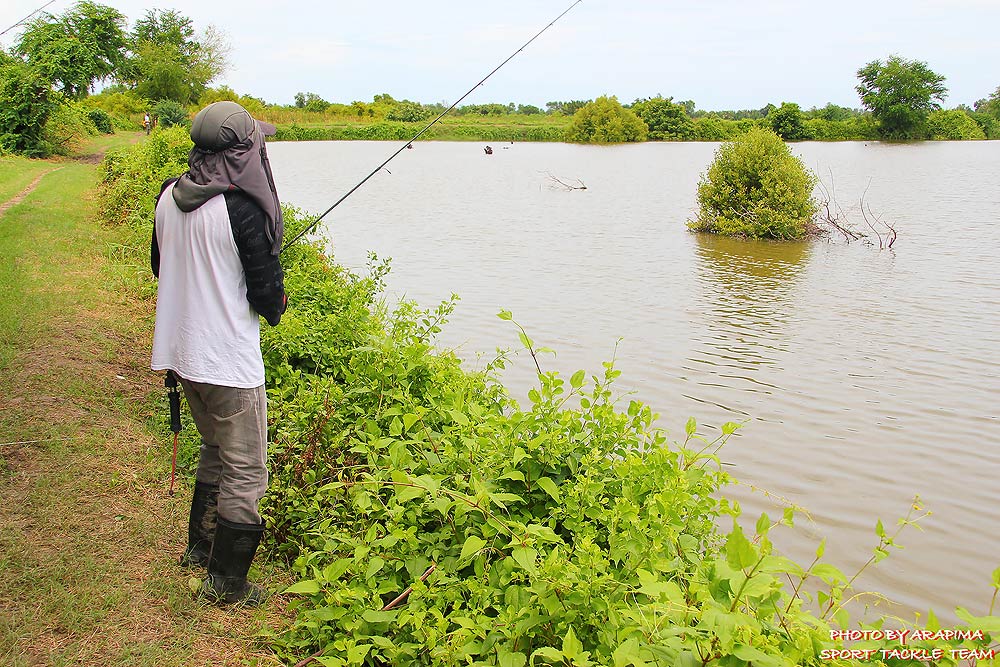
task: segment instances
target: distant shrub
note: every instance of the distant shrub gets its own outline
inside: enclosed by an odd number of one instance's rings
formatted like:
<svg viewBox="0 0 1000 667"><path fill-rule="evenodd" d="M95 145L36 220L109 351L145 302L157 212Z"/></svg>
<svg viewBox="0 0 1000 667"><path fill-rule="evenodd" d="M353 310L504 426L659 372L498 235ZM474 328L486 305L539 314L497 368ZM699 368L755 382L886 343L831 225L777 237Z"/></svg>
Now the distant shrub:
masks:
<svg viewBox="0 0 1000 667"><path fill-rule="evenodd" d="M792 239L804 236L807 225L819 207L811 195L817 180L773 131L763 128L754 128L738 138L721 146L708 170L699 183L697 196L699 205L698 218L688 223L691 230L757 238Z"/></svg>
<svg viewBox="0 0 1000 667"><path fill-rule="evenodd" d="M423 106L414 102L404 101L396 104L396 106L387 114L386 119L390 121L407 122L418 122L427 119L432 113Z"/></svg>
<svg viewBox="0 0 1000 667"><path fill-rule="evenodd" d="M778 136L787 141L799 141L813 138L805 124L803 114L798 104L786 102L769 113L765 121Z"/></svg>
<svg viewBox="0 0 1000 667"><path fill-rule="evenodd" d="M987 139L1000 139L1000 119L989 113L977 111L969 114L972 119L979 125Z"/></svg>
<svg viewBox="0 0 1000 667"><path fill-rule="evenodd" d="M49 153L59 155L67 155L79 146L86 138L97 134L98 130L90 119L88 110L78 104L63 104L56 106L49 117L42 132L42 139Z"/></svg>
<svg viewBox="0 0 1000 667"><path fill-rule="evenodd" d="M623 107L614 96L602 96L580 108L575 114L565 136L568 141L579 143L620 143L645 141L648 135L648 129L645 123L632 111Z"/></svg>
<svg viewBox="0 0 1000 667"><path fill-rule="evenodd" d="M725 141L734 139L757 125L753 119L742 119L738 120L726 119L714 116L706 116L694 119L695 139L701 141Z"/></svg>
<svg viewBox="0 0 1000 667"><path fill-rule="evenodd" d="M929 114L927 122L928 138L934 140L981 140L987 138L983 128L964 110L956 109L954 110L942 110L933 112Z"/></svg>
<svg viewBox="0 0 1000 667"><path fill-rule="evenodd" d="M684 106L673 102L672 98L655 97L650 99L638 100L632 105L632 110L645 122L649 129L649 138L653 140L665 140L684 141L693 140L696 136L695 127Z"/></svg>
<svg viewBox="0 0 1000 667"><path fill-rule="evenodd" d="M80 102L87 107L103 109L113 118L117 116L131 119L136 122L136 129L141 126L137 123L149 108L149 101L130 91L108 91L85 98Z"/></svg>
<svg viewBox="0 0 1000 667"><path fill-rule="evenodd" d="M106 223L127 226L146 232L152 218L155 198L163 181L174 176L178 176L186 170L188 154L193 145L186 129L181 126L177 126L155 132L137 146L109 152L100 166L102 207L101 214ZM145 248L140 251L148 254L148 237Z"/></svg>
<svg viewBox="0 0 1000 667"><path fill-rule="evenodd" d="M87 116L93 124L97 131L103 134L114 134L114 128L112 120L109 114L101 108L87 110Z"/></svg>
<svg viewBox="0 0 1000 667"><path fill-rule="evenodd" d="M821 118L812 118L804 120L804 125L811 139L821 141L860 141L876 139L874 126L869 119L861 116L842 120L828 120Z"/></svg>
<svg viewBox="0 0 1000 667"><path fill-rule="evenodd" d="M162 127L171 127L177 125L187 125L189 121L188 112L184 106L173 100L165 99L160 101L154 106L153 113L157 118L159 123Z"/></svg>

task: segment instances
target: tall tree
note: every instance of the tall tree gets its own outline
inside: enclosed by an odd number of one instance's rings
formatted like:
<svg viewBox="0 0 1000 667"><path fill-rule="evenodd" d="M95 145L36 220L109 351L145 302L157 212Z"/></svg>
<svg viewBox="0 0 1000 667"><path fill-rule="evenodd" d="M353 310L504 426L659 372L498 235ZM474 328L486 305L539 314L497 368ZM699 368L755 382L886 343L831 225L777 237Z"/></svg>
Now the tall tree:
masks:
<svg viewBox="0 0 1000 667"><path fill-rule="evenodd" d="M987 98L976 101L974 105L975 111L989 114L999 119L1000 119L1000 86L998 86L996 90Z"/></svg>
<svg viewBox="0 0 1000 667"><path fill-rule="evenodd" d="M37 71L69 97L78 98L86 96L94 82L114 76L124 62L127 43L125 28L125 17L115 9L86 0L77 4L61 17L45 14L28 25L15 46L15 52L23 56L28 65Z"/></svg>
<svg viewBox="0 0 1000 667"><path fill-rule="evenodd" d="M201 34L196 33L191 19L173 10L155 10L148 10L145 16L137 22L131 34L133 55L126 78L139 94L150 99L170 99L183 104L197 102L209 83L227 70L229 46L223 35L211 25Z"/></svg>
<svg viewBox="0 0 1000 667"><path fill-rule="evenodd" d="M948 93L944 83L945 77L934 72L923 62L906 60L896 55L892 55L884 61L872 61L857 71L860 84L856 88L864 107L872 113L882 137L893 139L911 139L923 137L927 115L938 108Z"/></svg>

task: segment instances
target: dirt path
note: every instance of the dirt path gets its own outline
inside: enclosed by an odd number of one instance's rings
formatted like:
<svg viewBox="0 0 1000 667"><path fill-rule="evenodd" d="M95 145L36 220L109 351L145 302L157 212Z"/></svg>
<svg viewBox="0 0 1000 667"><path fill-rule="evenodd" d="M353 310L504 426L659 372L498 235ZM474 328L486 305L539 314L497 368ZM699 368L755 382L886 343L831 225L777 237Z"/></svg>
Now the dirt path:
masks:
<svg viewBox="0 0 1000 667"><path fill-rule="evenodd" d="M34 191L45 176L55 171L58 171L61 167L48 170L37 176L26 188L6 202L0 203L0 217L10 208L18 204Z"/></svg>

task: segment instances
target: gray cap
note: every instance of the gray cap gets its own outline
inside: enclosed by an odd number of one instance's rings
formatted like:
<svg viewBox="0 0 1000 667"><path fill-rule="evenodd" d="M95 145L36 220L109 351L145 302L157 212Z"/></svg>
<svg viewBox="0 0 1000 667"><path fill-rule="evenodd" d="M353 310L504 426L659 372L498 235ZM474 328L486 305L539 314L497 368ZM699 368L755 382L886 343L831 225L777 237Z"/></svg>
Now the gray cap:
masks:
<svg viewBox="0 0 1000 667"><path fill-rule="evenodd" d="M221 101L210 104L197 113L193 121L190 134L196 146L202 150L214 152L225 150L233 146L245 142L258 127L264 136L275 135L275 127L268 123L254 120L242 106L233 101Z"/></svg>

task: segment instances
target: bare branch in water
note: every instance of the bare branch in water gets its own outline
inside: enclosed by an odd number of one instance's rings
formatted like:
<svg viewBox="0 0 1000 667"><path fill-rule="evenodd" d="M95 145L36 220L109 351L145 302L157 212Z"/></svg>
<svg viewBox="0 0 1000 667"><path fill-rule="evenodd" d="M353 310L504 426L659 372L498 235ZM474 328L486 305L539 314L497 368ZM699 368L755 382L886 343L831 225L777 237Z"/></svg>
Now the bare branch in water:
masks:
<svg viewBox="0 0 1000 667"><path fill-rule="evenodd" d="M550 188L555 189L562 189L567 191L578 190L586 190L587 186L579 179L574 179L575 184L563 180L546 171L545 173L551 181Z"/></svg>
<svg viewBox="0 0 1000 667"><path fill-rule="evenodd" d="M820 195L820 209L814 218L811 232L815 234L828 234L834 231L839 232L847 242L862 240L866 244L875 245L869 234L857 229L840 206L834 193L833 184L833 176L831 171L830 178L831 184L829 188L821 179L818 184ZM879 250L891 248L897 236L895 228L882 220L875 214L866 200L866 196L871 184L871 178L859 200L860 211L865 224L878 240Z"/></svg>

